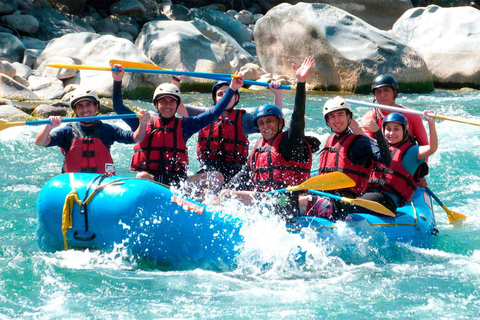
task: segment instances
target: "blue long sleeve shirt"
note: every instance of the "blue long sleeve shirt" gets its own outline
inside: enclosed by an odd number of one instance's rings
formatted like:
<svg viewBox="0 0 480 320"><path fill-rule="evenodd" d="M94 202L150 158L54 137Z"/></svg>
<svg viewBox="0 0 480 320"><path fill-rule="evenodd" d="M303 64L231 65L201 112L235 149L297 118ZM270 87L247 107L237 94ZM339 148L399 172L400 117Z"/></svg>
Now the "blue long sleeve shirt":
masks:
<svg viewBox="0 0 480 320"><path fill-rule="evenodd" d="M182 127L183 137L185 142L193 135L220 117L228 105L235 92L229 88L228 89L225 94L219 102L211 109L199 115L184 118L182 122ZM129 114L135 113L124 105L121 91L122 87L122 81L114 81L113 92L112 98L114 111L118 114ZM139 118L134 118L132 119L123 119L132 130L135 131L139 124ZM160 114L160 118L163 124L172 119L163 118Z"/></svg>

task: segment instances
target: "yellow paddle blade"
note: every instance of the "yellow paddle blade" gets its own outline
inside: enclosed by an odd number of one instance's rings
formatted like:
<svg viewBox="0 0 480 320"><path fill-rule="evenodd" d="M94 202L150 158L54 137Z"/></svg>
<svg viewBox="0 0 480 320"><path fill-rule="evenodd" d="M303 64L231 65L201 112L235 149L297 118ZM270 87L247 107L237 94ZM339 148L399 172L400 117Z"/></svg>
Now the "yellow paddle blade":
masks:
<svg viewBox="0 0 480 320"><path fill-rule="evenodd" d="M45 66L56 68L74 69L81 70L87 70L106 71L111 71L111 67L107 67L91 66L76 65L60 64L48 64Z"/></svg>
<svg viewBox="0 0 480 320"><path fill-rule="evenodd" d="M360 206L370 210L387 216L396 217L395 213L394 213L390 210L381 204L377 202L369 200L363 199L352 199L341 197L341 201L352 204Z"/></svg>
<svg viewBox="0 0 480 320"><path fill-rule="evenodd" d="M465 219L466 221L466 216L462 214L452 211L444 205L442 207L446 213L450 224L453 224L463 222Z"/></svg>
<svg viewBox="0 0 480 320"><path fill-rule="evenodd" d="M447 120L455 122L468 124L473 125L480 126L480 121L470 120L463 119L454 117L440 115L436 114L435 117L435 118L443 120Z"/></svg>
<svg viewBox="0 0 480 320"><path fill-rule="evenodd" d="M305 181L301 184L297 186L292 186L286 188L289 192L308 189L321 190L334 190L354 187L355 183L352 179L345 174L340 172L332 172L330 173L324 174L313 177Z"/></svg>
<svg viewBox="0 0 480 320"><path fill-rule="evenodd" d="M152 64L146 63L135 62L122 60L113 59L109 61L111 66L115 64L120 64L125 68L145 69L158 70L171 70L169 69L165 69Z"/></svg>
<svg viewBox="0 0 480 320"><path fill-rule="evenodd" d="M21 126L26 125L26 121L18 122L10 122L3 120L0 119L0 131L1 131L8 128L16 126Z"/></svg>

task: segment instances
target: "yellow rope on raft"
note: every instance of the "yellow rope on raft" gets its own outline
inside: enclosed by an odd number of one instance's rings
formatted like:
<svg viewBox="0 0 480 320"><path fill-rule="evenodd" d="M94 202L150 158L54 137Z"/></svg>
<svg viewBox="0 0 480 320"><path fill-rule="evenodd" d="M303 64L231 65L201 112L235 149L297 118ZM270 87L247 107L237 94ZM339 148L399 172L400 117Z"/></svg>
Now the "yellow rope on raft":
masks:
<svg viewBox="0 0 480 320"><path fill-rule="evenodd" d="M74 188L66 197L63 209L62 216L62 232L64 240L64 249L68 251L68 246L66 237L66 233L69 228L72 228L72 221L73 223L72 215L73 207L75 202L80 206L82 205L82 201L79 198L76 190Z"/></svg>
<svg viewBox="0 0 480 320"><path fill-rule="evenodd" d="M80 206L85 205L86 206L97 193L105 188L109 186L123 184L125 179L120 179L108 183L104 185L98 186L96 188L87 198L83 203L78 196L77 192L71 183L72 190L66 197L63 209L62 216L62 232L64 240L64 249L68 251L68 246L66 237L66 233L68 229L72 228L73 222L72 214L75 201ZM70 173L70 179L72 183L73 181L73 173Z"/></svg>

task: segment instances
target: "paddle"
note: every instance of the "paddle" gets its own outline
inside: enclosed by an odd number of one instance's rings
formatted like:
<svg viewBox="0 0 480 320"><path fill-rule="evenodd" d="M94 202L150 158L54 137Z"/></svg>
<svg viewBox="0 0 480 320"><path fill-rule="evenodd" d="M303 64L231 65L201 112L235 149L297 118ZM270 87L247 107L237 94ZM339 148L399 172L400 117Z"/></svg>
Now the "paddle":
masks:
<svg viewBox="0 0 480 320"><path fill-rule="evenodd" d="M452 211L444 205L440 199L434 194L432 190L427 187L425 189L428 194L433 197L438 204L443 208L447 215L450 224L459 223L463 221L468 217L464 215L453 211Z"/></svg>
<svg viewBox="0 0 480 320"><path fill-rule="evenodd" d="M353 100L349 99L344 99L349 103L357 105L366 106L386 110L395 112L412 114L417 115L423 116L423 112L410 109L389 106L385 105L366 102ZM436 114L432 114L431 116L437 119L446 120L467 124L473 125L480 126L480 121L470 120L463 119L454 117L444 116Z"/></svg>
<svg viewBox="0 0 480 320"><path fill-rule="evenodd" d="M157 69L149 68L124 68L125 72L140 73L168 74L177 75L183 75L200 78L215 80L224 80L231 81L231 75L227 74L213 73L201 72L197 72L174 70L161 69L155 68ZM120 69L113 67L106 67L92 66L78 65L56 64L47 64L46 66L57 68L73 69L82 70L107 71L120 71ZM244 84L249 85L255 85L260 86L269 87L270 84L266 82L261 82L249 80L244 80ZM278 87L281 89L290 90L295 89L295 86L282 85Z"/></svg>
<svg viewBox="0 0 480 320"><path fill-rule="evenodd" d="M134 118L139 116L139 114L123 114L121 115L99 116L89 117L67 118L62 118L62 122L66 123L71 122L83 122L101 120L121 119L130 118ZM49 119L45 120L28 121L14 122L9 122L0 119L0 131L11 127L28 125L27 126L37 125L50 124L51 122Z"/></svg>
<svg viewBox="0 0 480 320"><path fill-rule="evenodd" d="M363 199L352 199L338 196L323 192L314 190L307 190L311 193L319 195L330 198L347 203L360 206L366 208L370 210L387 216L396 217L396 215L390 210L384 206L377 202L369 200Z"/></svg>
<svg viewBox="0 0 480 320"><path fill-rule="evenodd" d="M285 192L290 192L309 189L324 190L334 190L346 188L350 188L355 186L355 182L349 177L343 173L339 172L332 172L329 173L313 177L305 181L301 184L296 186L290 186L286 188L282 189L273 190L267 193L271 194Z"/></svg>

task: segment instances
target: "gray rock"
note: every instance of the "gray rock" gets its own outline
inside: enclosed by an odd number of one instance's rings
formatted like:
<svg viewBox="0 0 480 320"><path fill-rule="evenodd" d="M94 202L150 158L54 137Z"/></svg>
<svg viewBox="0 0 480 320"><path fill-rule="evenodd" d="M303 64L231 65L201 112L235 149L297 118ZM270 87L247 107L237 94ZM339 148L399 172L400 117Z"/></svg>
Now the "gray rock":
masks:
<svg viewBox="0 0 480 320"><path fill-rule="evenodd" d="M254 21L254 17L252 13L246 10L242 10L238 13L239 14L234 17L245 25L253 24L255 20Z"/></svg>
<svg viewBox="0 0 480 320"><path fill-rule="evenodd" d="M38 59L38 63L41 63L48 58L53 57L69 57L75 61L78 65L101 66L109 66L110 59L115 59L149 63L152 63L133 43L128 40L108 35L104 36L93 33L73 33L50 41L47 46ZM113 83L111 72L100 71L80 70L75 78L64 80L64 85L73 84L80 84L83 86L93 87L101 96L111 96L112 93ZM151 93L158 84L158 76L150 74L136 73L126 73L123 83L125 86L124 92L136 97L149 97Z"/></svg>
<svg viewBox="0 0 480 320"><path fill-rule="evenodd" d="M97 33L109 33L116 34L119 30L118 24L114 22L111 17L108 17L96 22L93 27Z"/></svg>
<svg viewBox="0 0 480 320"><path fill-rule="evenodd" d="M0 74L0 98L5 98L15 100L37 100L40 98L26 87L22 85L6 75Z"/></svg>
<svg viewBox="0 0 480 320"><path fill-rule="evenodd" d="M29 67L23 64L16 62L12 63L12 65L15 69L16 73L16 76L18 76L26 80L31 74L32 76L32 69Z"/></svg>
<svg viewBox="0 0 480 320"><path fill-rule="evenodd" d="M85 23L93 27L94 25L98 20L97 21L94 17L90 16L85 16L87 17L83 17L82 20Z"/></svg>
<svg viewBox="0 0 480 320"><path fill-rule="evenodd" d="M238 69L246 63L256 61L253 57L240 47L236 41L225 32L216 27L210 25L204 21L196 20L191 22L175 21L158 21L150 22L145 25L137 38L135 45L160 67L177 69L182 68L192 71L212 72L221 73L231 73ZM192 81L192 79L187 79L184 81Z"/></svg>
<svg viewBox="0 0 480 320"><path fill-rule="evenodd" d="M42 99L52 100L53 99L59 99L63 97L65 93L63 88L64 88L62 81L56 78L50 77L30 76L28 80L29 84L29 88L39 97Z"/></svg>
<svg viewBox="0 0 480 320"><path fill-rule="evenodd" d="M43 50L46 46L48 42L49 41L44 41L34 38L22 36L19 38L27 49L38 49Z"/></svg>
<svg viewBox="0 0 480 320"><path fill-rule="evenodd" d="M133 39L137 37L139 33L139 29L134 25L128 24L121 24L120 29L119 27L119 32L125 32L130 34L132 38Z"/></svg>
<svg viewBox="0 0 480 320"><path fill-rule="evenodd" d="M24 53L26 49L22 42L18 38L13 35L5 33L0 33L0 52L8 55L12 57L13 61L18 61L18 62L22 61Z"/></svg>
<svg viewBox="0 0 480 320"><path fill-rule="evenodd" d="M35 110L36 106L32 106L32 105L25 104L15 101L13 101L12 104L14 107L30 115Z"/></svg>
<svg viewBox="0 0 480 320"><path fill-rule="evenodd" d="M73 69L63 68L55 68L46 66L49 64L54 64L75 65L76 63L72 58L66 57L49 57L42 62L36 71L36 75L43 77L56 78L60 80L63 80L75 77L78 70Z"/></svg>
<svg viewBox="0 0 480 320"><path fill-rule="evenodd" d="M66 34L75 33L85 32L89 31L85 28L86 24L82 26L78 23L71 20L76 20L71 16L62 12L52 9L39 9L37 10L33 10L30 14L34 16L39 21L40 27L37 33L36 37L42 40L49 40L60 37ZM81 23L81 19L77 17L77 21Z"/></svg>
<svg viewBox="0 0 480 320"><path fill-rule="evenodd" d="M163 6L162 11L161 13L165 14L169 19L173 20L177 20L184 21L191 20L190 11L188 8L182 5L174 4L168 4Z"/></svg>
<svg viewBox="0 0 480 320"><path fill-rule="evenodd" d="M144 6L140 1L134 0L121 0L110 7L110 12L113 14L118 14L133 17L140 18L144 18L146 15L146 10Z"/></svg>
<svg viewBox="0 0 480 320"><path fill-rule="evenodd" d="M235 17L238 13L238 11L234 10L229 10L228 9L227 14L229 14L233 17Z"/></svg>
<svg viewBox="0 0 480 320"><path fill-rule="evenodd" d="M117 33L116 36L119 37L126 39L132 42L134 42L134 39L131 34L123 31L121 31Z"/></svg>
<svg viewBox="0 0 480 320"><path fill-rule="evenodd" d="M245 79L253 80L257 80L268 73L258 65L253 63L248 63L239 70L240 73L244 75Z"/></svg>
<svg viewBox="0 0 480 320"><path fill-rule="evenodd" d="M82 12L84 10L87 0L48 0L52 3L58 5L56 6L62 5L66 6L68 8L68 12L73 14L77 14Z"/></svg>
<svg viewBox="0 0 480 320"><path fill-rule="evenodd" d="M11 78L14 78L16 74L16 70L9 61L0 61L0 73L4 74Z"/></svg>
<svg viewBox="0 0 480 320"><path fill-rule="evenodd" d="M22 33L29 34L36 34L39 28L39 22L34 16L30 15L11 14L1 17L1 21L8 26Z"/></svg>
<svg viewBox="0 0 480 320"><path fill-rule="evenodd" d="M320 1L316 0L305 0L301 2L316 3L320 2L326 4L339 8L363 20L369 24L383 30L390 30L398 18L407 10L413 8L411 0L345 0L324 0ZM272 5L275 6L286 2L291 4L295 4L299 2L298 0L261 0L259 3L265 13L270 10Z"/></svg>
<svg viewBox="0 0 480 320"><path fill-rule="evenodd" d="M29 85L29 82L25 79L17 75L16 74L13 78L13 80L14 80L19 83L26 87L30 86Z"/></svg>
<svg viewBox="0 0 480 320"><path fill-rule="evenodd" d="M25 119L28 115L28 114L17 108L12 105L6 104L4 105L0 105L0 118L7 119L10 121L17 121L17 119Z"/></svg>
<svg viewBox="0 0 480 320"><path fill-rule="evenodd" d="M0 1L0 15L6 15L11 14L18 10L19 8L19 1L17 0L6 0L8 1L3 0L5 1Z"/></svg>
<svg viewBox="0 0 480 320"><path fill-rule="evenodd" d="M242 48L251 55L253 56L257 56L255 43L251 42L246 42L242 44Z"/></svg>
<svg viewBox="0 0 480 320"><path fill-rule="evenodd" d="M13 36L13 31L12 29L1 26L0 27L0 33L5 33L12 34Z"/></svg>
<svg viewBox="0 0 480 320"><path fill-rule="evenodd" d="M37 59L43 51L43 49L26 49L24 53L24 55L22 63L32 68L36 67L36 63Z"/></svg>
<svg viewBox="0 0 480 320"><path fill-rule="evenodd" d="M377 74L386 73L394 75L401 84L400 90L414 92L426 92L434 90L431 76L421 55L400 39L376 28L340 9L324 4L312 4L300 3L294 6L285 3L275 7L256 23L255 28L256 49L262 68L269 72L295 78L291 65L293 61L298 67L306 56L312 56L316 62L306 81L320 89L369 93L372 80Z"/></svg>
<svg viewBox="0 0 480 320"><path fill-rule="evenodd" d="M251 34L248 29L244 24L237 20L229 14L222 12L210 10L191 10L192 14L191 13L192 18L203 20L207 22L211 25L216 26L223 30L232 36L238 43L242 43L250 41L253 39Z"/></svg>
<svg viewBox="0 0 480 320"><path fill-rule="evenodd" d="M480 11L471 7L442 8L435 5L408 10L395 24L392 29L393 33L421 53L432 75L435 86L450 88L458 88L469 86L476 88L480 88L480 39Z"/></svg>
<svg viewBox="0 0 480 320"><path fill-rule="evenodd" d="M51 105L43 104L42 104L35 108L35 109L32 114L34 116L41 118L47 118L51 116L59 116L66 117L68 113L68 109L64 107L56 107Z"/></svg>

